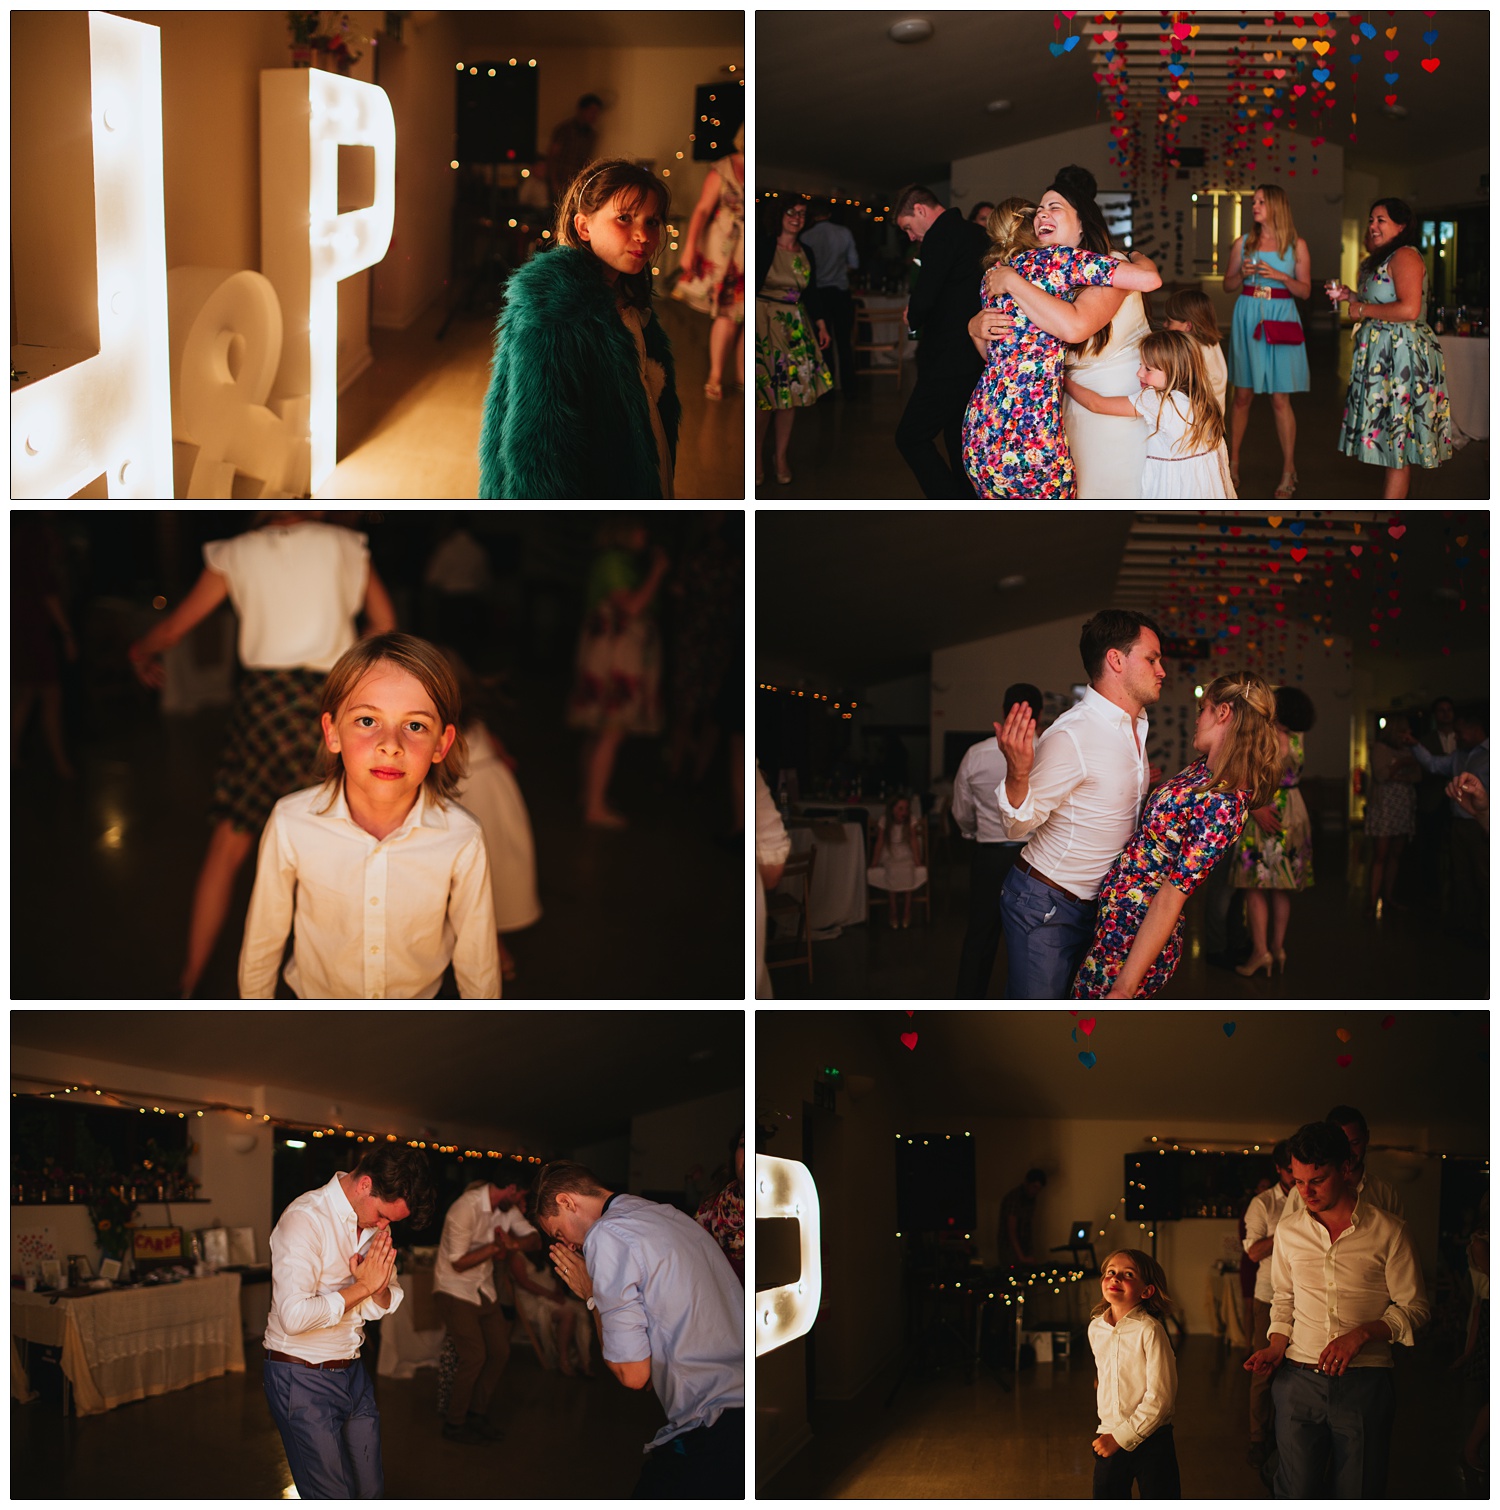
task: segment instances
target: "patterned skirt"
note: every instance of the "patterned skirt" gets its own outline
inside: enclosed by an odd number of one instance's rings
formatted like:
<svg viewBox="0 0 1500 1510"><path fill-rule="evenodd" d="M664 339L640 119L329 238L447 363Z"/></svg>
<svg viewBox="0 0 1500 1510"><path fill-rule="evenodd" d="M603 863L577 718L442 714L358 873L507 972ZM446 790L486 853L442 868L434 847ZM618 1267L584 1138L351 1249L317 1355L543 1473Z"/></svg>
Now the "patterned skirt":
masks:
<svg viewBox="0 0 1500 1510"><path fill-rule="evenodd" d="M238 830L258 834L279 798L317 783L322 743L319 722L321 691L327 673L304 668L245 670L217 771L210 820L215 823L226 819Z"/></svg>

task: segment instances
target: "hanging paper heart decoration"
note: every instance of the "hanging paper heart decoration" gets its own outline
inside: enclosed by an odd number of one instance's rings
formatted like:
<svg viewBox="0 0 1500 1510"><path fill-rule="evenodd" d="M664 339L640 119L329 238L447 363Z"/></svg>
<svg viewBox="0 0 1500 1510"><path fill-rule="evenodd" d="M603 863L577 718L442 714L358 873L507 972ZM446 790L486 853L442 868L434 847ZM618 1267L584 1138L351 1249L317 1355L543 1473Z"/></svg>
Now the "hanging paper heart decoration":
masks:
<svg viewBox="0 0 1500 1510"><path fill-rule="evenodd" d="M1307 85L1293 85L1292 90L1294 97L1299 97L1306 92Z"/></svg>
<svg viewBox="0 0 1500 1510"><path fill-rule="evenodd" d="M1065 50L1061 43L1048 43L1049 50L1054 57L1061 57Z"/></svg>
<svg viewBox="0 0 1500 1510"><path fill-rule="evenodd" d="M1177 89L1167 91L1167 97L1174 102L1182 98L1182 91Z"/></svg>
<svg viewBox="0 0 1500 1510"><path fill-rule="evenodd" d="M1078 1058L1085 1068L1092 1068L1097 1061L1096 1055L1091 1051L1083 1051L1078 1054Z"/></svg>
<svg viewBox="0 0 1500 1510"><path fill-rule="evenodd" d="M1300 564L1305 559L1309 553L1307 548L1293 548L1290 552L1292 559Z"/></svg>
<svg viewBox="0 0 1500 1510"><path fill-rule="evenodd" d="M1282 516L1268 516L1268 523L1270 527L1274 529L1279 527L1282 521Z"/></svg>
<svg viewBox="0 0 1500 1510"><path fill-rule="evenodd" d="M1364 36L1368 39L1373 39L1377 34L1377 30L1373 25L1368 22L1362 22L1359 29Z"/></svg>
<svg viewBox="0 0 1500 1510"><path fill-rule="evenodd" d="M1388 84L1394 84L1400 77L1399 72L1389 72L1383 75L1384 81Z"/></svg>
<svg viewBox="0 0 1500 1510"><path fill-rule="evenodd" d="M1351 54L1349 60L1352 68L1358 68L1362 60L1362 54Z"/></svg>
<svg viewBox="0 0 1500 1510"><path fill-rule="evenodd" d="M1317 26L1322 27L1328 24L1328 13L1314 13L1314 21Z"/></svg>
<svg viewBox="0 0 1500 1510"><path fill-rule="evenodd" d="M1352 1063L1352 1054L1341 1054L1336 1056L1336 1061L1339 1066L1345 1068L1349 1067Z"/></svg>
<svg viewBox="0 0 1500 1510"><path fill-rule="evenodd" d="M1393 62L1400 56L1399 49L1393 49L1384 51L1384 57L1387 62Z"/></svg>
<svg viewBox="0 0 1500 1510"><path fill-rule="evenodd" d="M1069 52L1078 45L1080 38L1076 35L1072 35L1064 41L1063 46L1064 52Z"/></svg>
<svg viewBox="0 0 1500 1510"><path fill-rule="evenodd" d="M1331 75L1331 71L1326 68L1314 68L1312 75L1317 82L1322 83L1326 81Z"/></svg>
<svg viewBox="0 0 1500 1510"><path fill-rule="evenodd" d="M1331 44L1324 40L1320 39L1313 43L1314 50L1320 56L1324 56L1329 52Z"/></svg>
<svg viewBox="0 0 1500 1510"><path fill-rule="evenodd" d="M1387 532L1390 537L1398 540L1403 536L1406 531L1405 525L1393 524L1388 526Z"/></svg>
<svg viewBox="0 0 1500 1510"><path fill-rule="evenodd" d="M1363 547L1360 545L1350 545L1350 552L1357 557L1362 554Z"/></svg>
<svg viewBox="0 0 1500 1510"><path fill-rule="evenodd" d="M1100 33L1101 39L1107 43L1113 43L1116 39L1118 35L1118 30L1107 30Z"/></svg>
<svg viewBox="0 0 1500 1510"><path fill-rule="evenodd" d="M1389 1015L1382 1020L1381 1025L1382 1029L1389 1029L1394 1025L1395 1019L1394 1015Z"/></svg>
<svg viewBox="0 0 1500 1510"><path fill-rule="evenodd" d="M1341 1042L1348 1043L1352 1038L1352 1032L1346 1028L1341 1027L1336 1030L1336 1035Z"/></svg>
<svg viewBox="0 0 1500 1510"><path fill-rule="evenodd" d="M1398 28L1393 26L1394 27L1387 28L1385 34L1389 39L1393 39L1396 37Z"/></svg>
<svg viewBox="0 0 1500 1510"><path fill-rule="evenodd" d="M1222 1024L1223 1030L1226 1036L1233 1036L1236 1025L1234 1021L1227 1021Z"/></svg>
<svg viewBox="0 0 1500 1510"><path fill-rule="evenodd" d="M910 1050L914 1050L917 1044L919 1035L915 1032L911 1032L900 1035L900 1040L904 1046Z"/></svg>
<svg viewBox="0 0 1500 1510"><path fill-rule="evenodd" d="M1385 105L1394 105L1397 100L1397 96L1394 94L1389 94L1383 97Z"/></svg>
<svg viewBox="0 0 1500 1510"><path fill-rule="evenodd" d="M1079 1026L1086 1036L1091 1035L1096 1025L1096 1019L1092 1017L1080 1018L1079 1022Z"/></svg>
<svg viewBox="0 0 1500 1510"><path fill-rule="evenodd" d="M1434 29L1422 33L1422 40L1429 46L1434 45L1439 35L1438 30Z"/></svg>
<svg viewBox="0 0 1500 1510"><path fill-rule="evenodd" d="M1331 647L1334 642L1332 637L1324 637L1323 640L1325 647Z"/></svg>
<svg viewBox="0 0 1500 1510"><path fill-rule="evenodd" d="M1420 66L1431 75L1440 65L1440 60L1436 57L1429 58L1420 60Z"/></svg>
<svg viewBox="0 0 1500 1510"><path fill-rule="evenodd" d="M1305 523L1300 520L1291 522L1290 529L1294 535L1301 536L1305 527Z"/></svg>
<svg viewBox="0 0 1500 1510"><path fill-rule="evenodd" d="M1292 44L1299 51L1306 47L1307 41L1306 37L1298 36L1293 39Z"/></svg>

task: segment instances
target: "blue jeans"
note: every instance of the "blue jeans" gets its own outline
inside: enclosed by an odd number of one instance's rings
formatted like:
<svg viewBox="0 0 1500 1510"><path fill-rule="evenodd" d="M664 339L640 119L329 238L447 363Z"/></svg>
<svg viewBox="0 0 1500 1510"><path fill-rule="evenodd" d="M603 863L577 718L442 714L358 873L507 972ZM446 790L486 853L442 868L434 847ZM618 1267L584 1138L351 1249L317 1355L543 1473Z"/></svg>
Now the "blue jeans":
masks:
<svg viewBox="0 0 1500 1510"><path fill-rule="evenodd" d="M1094 934L1097 906L1096 901L1080 902L1066 897L1014 867L1006 877L1001 897L1001 912L1008 957L1007 999L1068 999L1075 977Z"/></svg>
<svg viewBox="0 0 1500 1510"><path fill-rule="evenodd" d="M265 1358L262 1385L281 1437L298 1494L301 1499L328 1498L382 1498L384 1489L378 1406L364 1362L357 1360L346 1370L317 1369Z"/></svg>
<svg viewBox="0 0 1500 1510"><path fill-rule="evenodd" d="M1393 1369L1381 1367L1352 1367L1342 1376L1332 1377L1283 1364L1275 1373L1272 1384L1279 1463L1272 1491L1277 1498L1321 1498L1331 1455L1335 1498L1384 1498L1394 1409Z"/></svg>

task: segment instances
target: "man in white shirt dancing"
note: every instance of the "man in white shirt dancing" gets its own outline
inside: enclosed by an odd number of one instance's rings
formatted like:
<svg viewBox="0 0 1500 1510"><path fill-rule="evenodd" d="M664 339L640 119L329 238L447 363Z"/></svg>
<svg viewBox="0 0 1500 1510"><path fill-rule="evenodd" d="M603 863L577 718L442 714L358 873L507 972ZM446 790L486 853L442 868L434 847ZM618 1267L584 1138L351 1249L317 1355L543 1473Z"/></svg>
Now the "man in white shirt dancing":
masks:
<svg viewBox="0 0 1500 1510"><path fill-rule="evenodd" d="M410 1218L418 1229L430 1220L435 1197L423 1152L387 1146L369 1151L352 1169L290 1202L271 1234L272 1300L265 1335L264 1390L283 1442L299 1498L380 1498L384 1490L379 1413L370 1379L360 1358L364 1324L395 1312L404 1295L395 1277L395 1249L389 1230L392 1223Z"/></svg>
<svg viewBox="0 0 1500 1510"><path fill-rule="evenodd" d="M995 795L1008 833L1031 830L1033 835L1006 879L1001 903L1008 958L1008 998L1066 999L1094 931L1097 896L1102 879L1137 826L1149 782L1146 708L1157 703L1165 676L1159 631L1152 619L1131 610L1109 609L1096 614L1082 627L1080 651L1090 684L1080 701L1061 715L1038 740L1033 709L1021 702L994 728L1008 770Z"/></svg>
<svg viewBox="0 0 1500 1510"><path fill-rule="evenodd" d="M1339 1125L1325 1122L1305 1124L1289 1141L1292 1172L1304 1209L1285 1212L1276 1232L1273 1259L1273 1296L1268 1345L1247 1357L1245 1368L1253 1372L1275 1371L1272 1385L1279 1462L1273 1492L1277 1498L1320 1498L1331 1454L1336 1498L1384 1497L1394 1408L1392 1344L1409 1344L1430 1315L1419 1263L1405 1222L1358 1197L1348 1140Z"/></svg>

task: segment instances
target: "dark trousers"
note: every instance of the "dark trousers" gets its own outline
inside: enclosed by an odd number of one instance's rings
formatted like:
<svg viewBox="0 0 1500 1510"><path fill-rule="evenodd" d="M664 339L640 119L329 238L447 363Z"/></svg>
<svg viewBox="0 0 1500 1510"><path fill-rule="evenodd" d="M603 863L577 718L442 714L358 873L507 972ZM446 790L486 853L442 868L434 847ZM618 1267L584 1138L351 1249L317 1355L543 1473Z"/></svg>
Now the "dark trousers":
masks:
<svg viewBox="0 0 1500 1510"><path fill-rule="evenodd" d="M745 1473L744 1408L725 1409L711 1426L698 1428L674 1438L648 1453L632 1497L638 1499L744 1499L746 1494Z"/></svg>
<svg viewBox="0 0 1500 1510"><path fill-rule="evenodd" d="M1167 1424L1157 1429L1132 1451L1119 1451L1107 1458L1094 1457L1093 1499L1119 1498L1130 1499L1132 1483L1139 1484L1141 1498L1182 1498L1179 1472L1171 1425Z"/></svg>
<svg viewBox="0 0 1500 1510"><path fill-rule="evenodd" d="M855 372L852 345L852 335L855 323L855 311L852 294L847 290L833 287L819 287L818 296L837 356L838 387L846 392L851 388Z"/></svg>
<svg viewBox="0 0 1500 1510"><path fill-rule="evenodd" d="M370 1379L362 1361L357 1360L346 1370L316 1369L266 1358L263 1370L263 1388L279 1432L300 1499L382 1498L384 1489L379 1413Z"/></svg>
<svg viewBox="0 0 1500 1510"><path fill-rule="evenodd" d="M458 1356L445 1421L450 1425L461 1426L471 1411L485 1415L491 1426L498 1425L490 1409L496 1387L509 1359L511 1326L498 1300L470 1303L445 1292L435 1292L434 1301Z"/></svg>
<svg viewBox="0 0 1500 1510"><path fill-rule="evenodd" d="M987 999L1002 932L1001 897L1005 879L1024 846L1018 843L980 842L975 844L970 871L969 921L962 948L955 997L959 999Z"/></svg>
<svg viewBox="0 0 1500 1510"><path fill-rule="evenodd" d="M1336 1499L1383 1498L1385 1491L1395 1400L1392 1368L1355 1366L1339 1377L1282 1364L1273 1377L1278 1465L1273 1491L1275 1498L1323 1498L1331 1458Z"/></svg>
<svg viewBox="0 0 1500 1510"><path fill-rule="evenodd" d="M1451 828L1451 844L1453 881L1452 914L1455 925L1463 931L1476 934L1487 933L1489 884L1488 867L1489 840L1476 819L1454 818Z"/></svg>
<svg viewBox="0 0 1500 1510"><path fill-rule="evenodd" d="M1012 869L1002 887L1002 922L1006 940L1008 963L1006 996L1010 999L1068 999L1078 970L1093 939L1097 912L1097 901L1079 902L1056 892L1027 873Z"/></svg>
<svg viewBox="0 0 1500 1510"><path fill-rule="evenodd" d="M968 403L980 370L937 363L925 371L919 364L917 382L895 431L896 445L928 499L973 499L975 495L962 465L962 427ZM934 441L941 434L947 449L947 461L940 454Z"/></svg>

